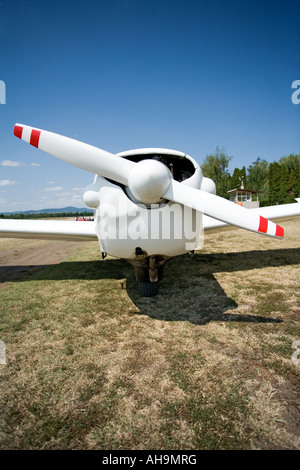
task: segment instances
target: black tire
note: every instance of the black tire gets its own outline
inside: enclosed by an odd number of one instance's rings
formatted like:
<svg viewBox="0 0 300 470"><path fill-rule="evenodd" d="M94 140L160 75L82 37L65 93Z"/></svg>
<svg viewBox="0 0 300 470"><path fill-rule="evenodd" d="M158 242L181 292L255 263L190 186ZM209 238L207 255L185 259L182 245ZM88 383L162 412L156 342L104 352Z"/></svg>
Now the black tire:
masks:
<svg viewBox="0 0 300 470"><path fill-rule="evenodd" d="M143 297L152 297L157 295L158 291L158 282L139 282L139 294Z"/></svg>

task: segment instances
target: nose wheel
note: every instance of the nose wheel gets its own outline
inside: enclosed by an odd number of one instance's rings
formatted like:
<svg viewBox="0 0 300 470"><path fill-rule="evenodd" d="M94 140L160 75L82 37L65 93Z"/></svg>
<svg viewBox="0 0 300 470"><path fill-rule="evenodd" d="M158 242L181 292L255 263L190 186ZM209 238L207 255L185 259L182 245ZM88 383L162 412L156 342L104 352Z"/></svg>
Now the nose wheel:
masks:
<svg viewBox="0 0 300 470"><path fill-rule="evenodd" d="M139 292L140 296L145 297L152 297L157 295L158 291L158 281L154 282L139 282L138 285Z"/></svg>
<svg viewBox="0 0 300 470"><path fill-rule="evenodd" d="M157 264L154 257L150 257L146 259L142 265L134 266L135 276L138 283L138 288L140 296L145 297L155 297L158 293L158 281L162 280L164 266L161 264Z"/></svg>

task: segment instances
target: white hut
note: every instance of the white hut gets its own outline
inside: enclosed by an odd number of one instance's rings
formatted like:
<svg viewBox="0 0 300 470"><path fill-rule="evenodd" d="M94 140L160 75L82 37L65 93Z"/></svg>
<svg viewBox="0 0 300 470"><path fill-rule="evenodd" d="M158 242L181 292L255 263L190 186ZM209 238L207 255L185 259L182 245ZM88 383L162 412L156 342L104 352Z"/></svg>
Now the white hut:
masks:
<svg viewBox="0 0 300 470"><path fill-rule="evenodd" d="M257 190L252 190L246 189L245 190L243 180L240 187L228 191L230 201L235 202L235 203L247 208L254 208L259 207L259 195L258 197L259 191Z"/></svg>

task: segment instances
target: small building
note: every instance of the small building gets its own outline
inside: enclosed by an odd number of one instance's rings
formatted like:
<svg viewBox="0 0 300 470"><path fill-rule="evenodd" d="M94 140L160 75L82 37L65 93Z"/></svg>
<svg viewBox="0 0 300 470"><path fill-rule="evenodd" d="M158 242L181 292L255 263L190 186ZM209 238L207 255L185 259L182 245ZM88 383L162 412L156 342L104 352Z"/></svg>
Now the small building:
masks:
<svg viewBox="0 0 300 470"><path fill-rule="evenodd" d="M246 189L245 190L243 181L242 180L240 188L236 188L228 191L230 201L234 202L246 208L255 208L259 207L259 192L261 191L256 190L252 190Z"/></svg>

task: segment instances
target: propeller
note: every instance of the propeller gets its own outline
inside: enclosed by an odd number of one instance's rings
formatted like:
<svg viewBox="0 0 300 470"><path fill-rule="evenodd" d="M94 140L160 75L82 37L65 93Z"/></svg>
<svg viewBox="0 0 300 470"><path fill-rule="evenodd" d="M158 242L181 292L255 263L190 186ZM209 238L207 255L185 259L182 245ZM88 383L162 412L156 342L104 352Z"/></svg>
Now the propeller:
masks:
<svg viewBox="0 0 300 470"><path fill-rule="evenodd" d="M250 231L257 232L273 237L283 238L284 234L284 229L273 222L251 211L228 200L213 194L187 186L182 185L173 179L163 197L167 199L188 206L201 212L211 217L221 221Z"/></svg>
<svg viewBox="0 0 300 470"><path fill-rule="evenodd" d="M126 185L128 184L128 178L130 173L134 167L135 163L117 156L106 151L82 142L54 133L21 124L16 124L14 128L14 135L49 154L65 162L82 169L105 177Z"/></svg>
<svg viewBox="0 0 300 470"><path fill-rule="evenodd" d="M14 135L49 154L63 161L80 168L113 180L129 187L131 193L137 201L146 204L157 203L165 199L187 206L221 221L238 227L270 236L282 238L284 234L283 228L267 219L223 198L199 189L184 185L174 180L170 171L164 164L156 160L142 160L136 163L88 144L54 133L17 123L14 128Z"/></svg>

